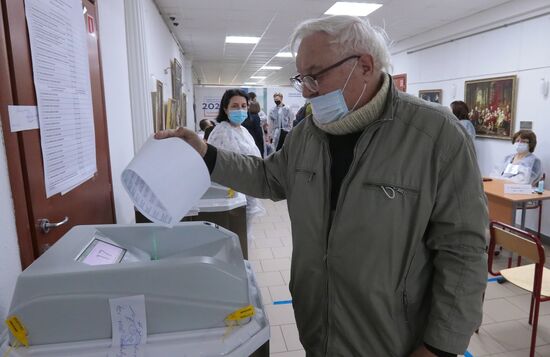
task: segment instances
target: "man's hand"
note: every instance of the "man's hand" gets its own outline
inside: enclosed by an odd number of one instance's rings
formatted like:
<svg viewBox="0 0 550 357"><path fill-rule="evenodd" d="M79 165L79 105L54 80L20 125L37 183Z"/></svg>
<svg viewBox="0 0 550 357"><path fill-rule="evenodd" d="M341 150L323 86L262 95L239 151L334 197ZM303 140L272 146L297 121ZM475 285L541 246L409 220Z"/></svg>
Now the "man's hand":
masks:
<svg viewBox="0 0 550 357"><path fill-rule="evenodd" d="M179 127L180 128L166 130L155 133L155 139L163 139L173 137L181 138L194 148L203 158L206 153L207 149L207 145L196 133L191 130L185 128Z"/></svg>
<svg viewBox="0 0 550 357"><path fill-rule="evenodd" d="M437 357L436 355L431 352L423 345L419 347L409 356L412 357Z"/></svg>

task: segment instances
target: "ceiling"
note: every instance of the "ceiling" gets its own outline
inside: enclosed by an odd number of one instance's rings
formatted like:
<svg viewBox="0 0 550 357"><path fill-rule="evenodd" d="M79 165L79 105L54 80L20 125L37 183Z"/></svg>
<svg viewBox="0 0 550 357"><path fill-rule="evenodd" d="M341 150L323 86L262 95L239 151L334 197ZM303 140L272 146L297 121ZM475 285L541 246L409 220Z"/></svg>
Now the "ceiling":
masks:
<svg viewBox="0 0 550 357"><path fill-rule="evenodd" d="M287 50L290 35L297 24L304 20L322 16L324 12L332 6L336 0L280 0L276 1L256 0L154 0L162 14L182 46L186 56L193 60L193 68L198 82L204 84L241 85L246 82L258 82L263 85L289 85L288 78L295 73L294 59L290 58L280 58L274 57L279 51ZM384 5L367 17L372 24L384 27L390 38L395 43L486 10L514 0L372 0ZM258 44L224 44L226 35L251 36L262 37ZM283 66L282 70L260 70L266 64L274 66ZM252 75L268 77L263 80L250 79ZM360 0L349 0L357 2L368 2ZM174 26L172 22L177 22L179 26Z"/></svg>

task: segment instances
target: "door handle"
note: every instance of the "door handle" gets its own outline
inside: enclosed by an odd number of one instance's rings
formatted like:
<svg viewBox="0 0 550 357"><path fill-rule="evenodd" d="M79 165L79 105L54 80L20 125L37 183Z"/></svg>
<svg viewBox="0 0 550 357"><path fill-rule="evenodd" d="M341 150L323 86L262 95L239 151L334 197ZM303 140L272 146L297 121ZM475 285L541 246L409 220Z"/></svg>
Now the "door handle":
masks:
<svg viewBox="0 0 550 357"><path fill-rule="evenodd" d="M41 229L43 233L47 233L51 230L50 229L59 227L65 224L69 221L69 217L67 216L61 221L56 223L52 223L47 219L39 219L38 222L39 226Z"/></svg>

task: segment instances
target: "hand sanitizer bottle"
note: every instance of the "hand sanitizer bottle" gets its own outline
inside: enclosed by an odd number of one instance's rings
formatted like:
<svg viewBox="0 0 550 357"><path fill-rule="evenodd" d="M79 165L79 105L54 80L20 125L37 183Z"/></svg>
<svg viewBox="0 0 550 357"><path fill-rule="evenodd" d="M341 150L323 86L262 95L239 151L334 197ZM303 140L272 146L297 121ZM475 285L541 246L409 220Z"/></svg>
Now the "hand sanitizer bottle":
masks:
<svg viewBox="0 0 550 357"><path fill-rule="evenodd" d="M542 194L544 191L544 180L541 179L538 183L537 190L536 188L537 193Z"/></svg>

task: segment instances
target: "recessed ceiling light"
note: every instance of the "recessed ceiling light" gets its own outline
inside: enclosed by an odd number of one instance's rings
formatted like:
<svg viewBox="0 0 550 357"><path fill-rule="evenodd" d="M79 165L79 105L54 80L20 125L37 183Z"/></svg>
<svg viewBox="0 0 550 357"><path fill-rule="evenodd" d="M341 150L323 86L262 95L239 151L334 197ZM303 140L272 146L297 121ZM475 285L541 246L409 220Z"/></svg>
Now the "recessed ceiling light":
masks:
<svg viewBox="0 0 550 357"><path fill-rule="evenodd" d="M264 66L260 68L262 69L260 70L279 70L283 68L280 66Z"/></svg>
<svg viewBox="0 0 550 357"><path fill-rule="evenodd" d="M323 14L328 15L343 15L362 16L366 16L383 6L382 4L370 3L342 2L337 2Z"/></svg>
<svg viewBox="0 0 550 357"><path fill-rule="evenodd" d="M266 76L252 76L249 78L254 79L259 79L261 80L267 78Z"/></svg>
<svg viewBox="0 0 550 357"><path fill-rule="evenodd" d="M280 57L289 58L293 57L292 53L290 52L280 52L275 55L276 57Z"/></svg>
<svg viewBox="0 0 550 357"><path fill-rule="evenodd" d="M229 43L248 44L255 44L259 42L260 38L261 37L257 37L237 36L226 36L225 43Z"/></svg>
<svg viewBox="0 0 550 357"><path fill-rule="evenodd" d="M244 82L245 85L258 85L258 83L254 82Z"/></svg>

